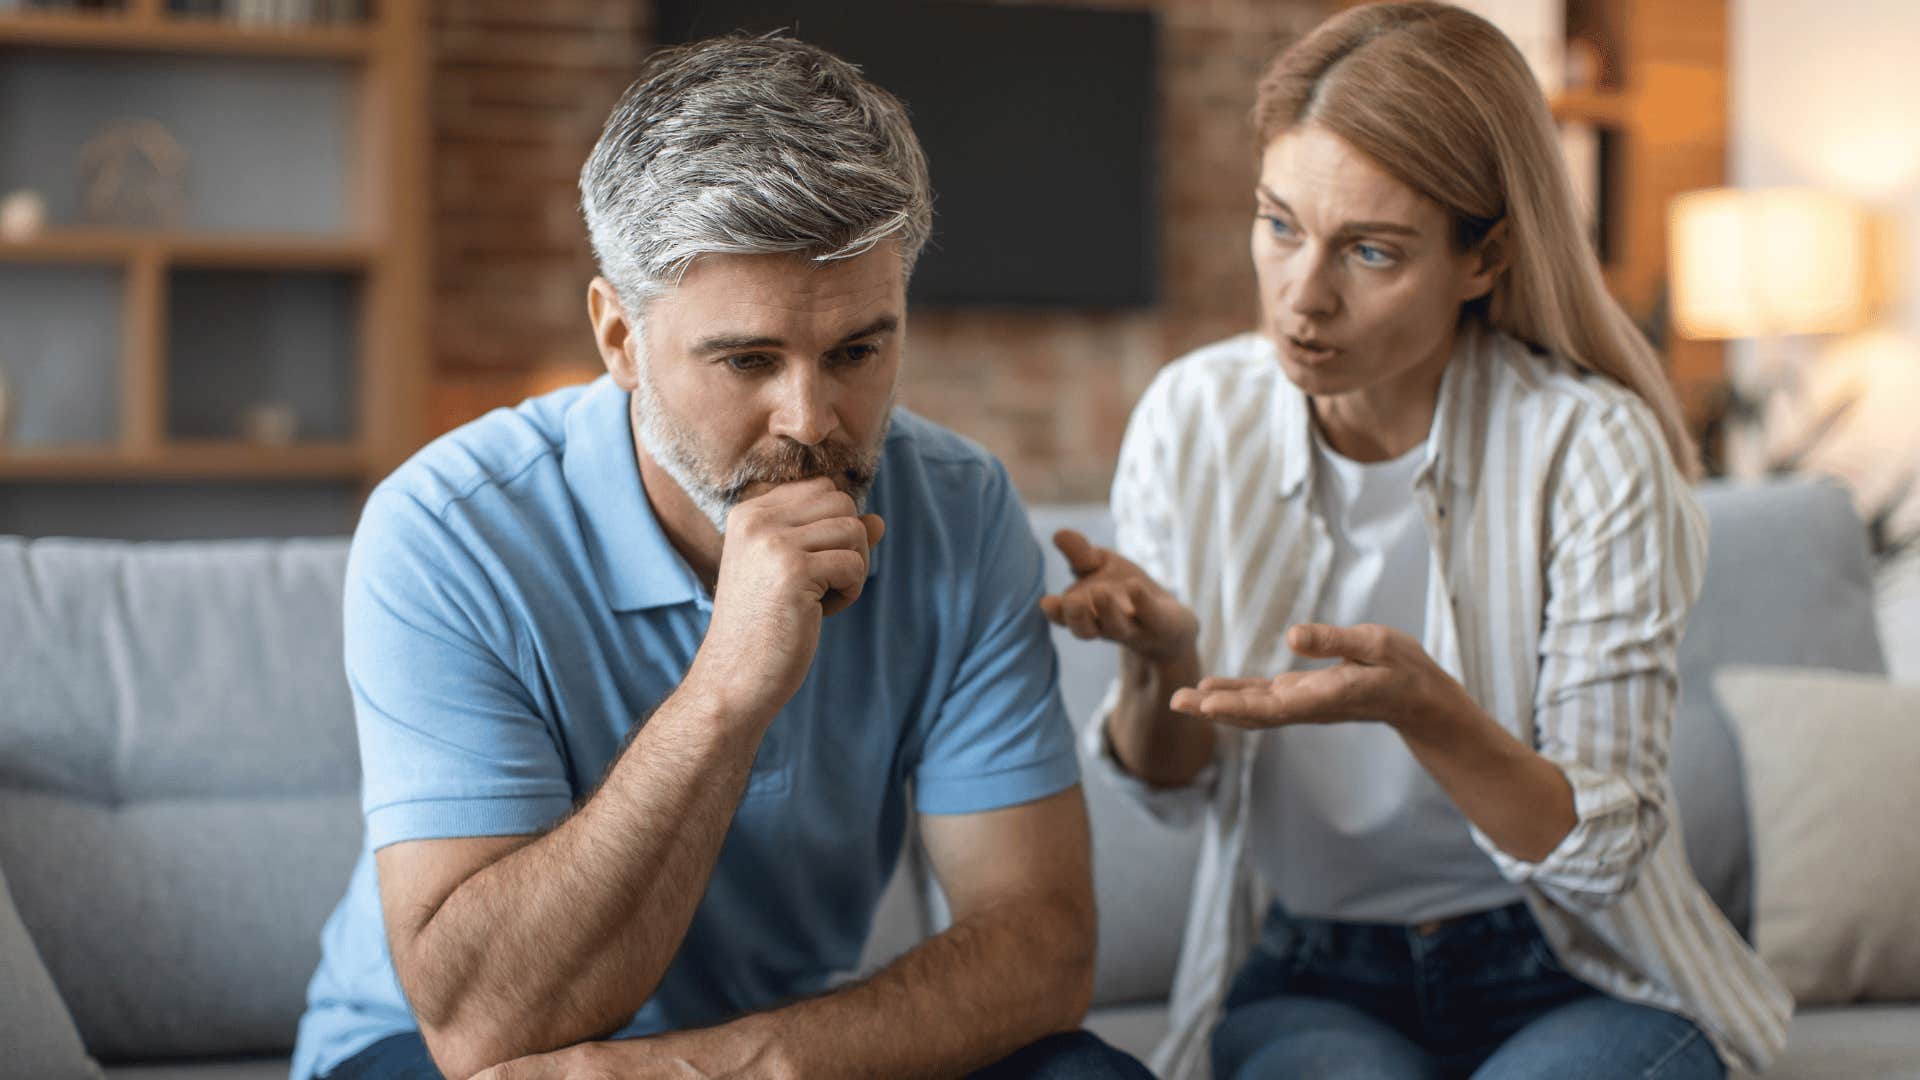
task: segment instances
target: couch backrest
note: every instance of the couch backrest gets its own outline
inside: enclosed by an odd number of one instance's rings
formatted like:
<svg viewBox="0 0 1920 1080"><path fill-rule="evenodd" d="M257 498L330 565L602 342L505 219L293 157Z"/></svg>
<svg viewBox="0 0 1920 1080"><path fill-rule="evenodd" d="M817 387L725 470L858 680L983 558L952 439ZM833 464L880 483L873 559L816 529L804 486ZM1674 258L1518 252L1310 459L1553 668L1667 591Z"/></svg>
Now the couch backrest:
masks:
<svg viewBox="0 0 1920 1080"><path fill-rule="evenodd" d="M90 1051L104 1061L284 1050L290 1044L317 958L320 926L342 892L360 841L358 756L341 664L340 607L345 541L149 543L0 539L0 856L17 905Z"/></svg>
<svg viewBox="0 0 1920 1080"><path fill-rule="evenodd" d="M1675 718L1670 769L1688 854L1697 876L1731 921L1745 935L1750 927L1752 872L1745 787L1733 729L1712 693L1712 671L1724 664L1794 665L1879 673L1886 670L1874 614L1873 577L1866 532L1845 490L1833 482L1802 478L1757 485L1709 484L1700 493L1711 526L1707 574L1678 655L1681 694Z"/></svg>

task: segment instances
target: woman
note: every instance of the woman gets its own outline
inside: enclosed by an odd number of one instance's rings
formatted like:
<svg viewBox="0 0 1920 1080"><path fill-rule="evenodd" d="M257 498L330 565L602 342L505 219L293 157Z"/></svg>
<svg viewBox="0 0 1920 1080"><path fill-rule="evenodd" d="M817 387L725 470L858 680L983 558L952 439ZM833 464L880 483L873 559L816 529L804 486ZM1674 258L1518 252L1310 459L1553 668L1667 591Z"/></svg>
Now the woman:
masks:
<svg viewBox="0 0 1920 1080"><path fill-rule="evenodd" d="M1485 20L1442 4L1393 2L1342 13L1279 57L1261 81L1255 115L1262 153L1251 247L1261 294L1262 331L1205 347L1166 368L1133 414L1113 489L1117 552L1059 535L1079 580L1042 606L1056 623L1122 644L1122 675L1089 735L1099 765L1166 819L1204 817L1205 848L1174 994L1173 1030L1156 1063L1161 1075L1236 1077L1722 1077L1727 1065L1761 1068L1782 1044L1791 1002L1689 874L1665 773L1678 641L1703 572L1705 524L1688 488L1697 461L1656 357L1607 293L1581 229L1547 109L1518 51Z"/></svg>

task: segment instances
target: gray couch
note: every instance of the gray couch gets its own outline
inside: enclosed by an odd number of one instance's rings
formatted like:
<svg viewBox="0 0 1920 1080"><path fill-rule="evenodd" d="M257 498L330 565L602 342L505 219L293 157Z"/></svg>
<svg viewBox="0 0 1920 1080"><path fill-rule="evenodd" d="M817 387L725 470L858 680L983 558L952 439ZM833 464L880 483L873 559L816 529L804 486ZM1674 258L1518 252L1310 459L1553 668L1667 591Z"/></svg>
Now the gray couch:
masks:
<svg viewBox="0 0 1920 1080"><path fill-rule="evenodd" d="M85 1048L115 1077L282 1077L323 920L341 894L359 843L356 748L340 660L338 609L345 545L339 541L154 544L0 539L0 875ZM1673 759L1688 844L1700 876L1738 925L1749 912L1745 802L1731 734L1706 688L1711 668L1731 660L1883 671L1862 532L1839 490L1808 483L1706 494L1714 529L1709 578L1682 653L1685 687ZM1102 926L1094 1030L1144 1057L1164 1028L1164 1009L1194 857L1193 837L1158 827L1106 788L1090 784ZM1830 1009L1801 1015L1776 1077L1920 1076L1920 1004ZM882 906L868 960L878 965L940 924L940 906L911 853ZM1065 697L1077 720L1090 713L1114 668L1112 651L1060 634ZM1110 532L1102 508L1042 507L1033 516L1038 535L1069 524L1102 539ZM0 1009L24 1009L30 973L0 970ZM0 1049L0 1077L23 1066ZM8 963L5 920L0 918L0 966Z"/></svg>

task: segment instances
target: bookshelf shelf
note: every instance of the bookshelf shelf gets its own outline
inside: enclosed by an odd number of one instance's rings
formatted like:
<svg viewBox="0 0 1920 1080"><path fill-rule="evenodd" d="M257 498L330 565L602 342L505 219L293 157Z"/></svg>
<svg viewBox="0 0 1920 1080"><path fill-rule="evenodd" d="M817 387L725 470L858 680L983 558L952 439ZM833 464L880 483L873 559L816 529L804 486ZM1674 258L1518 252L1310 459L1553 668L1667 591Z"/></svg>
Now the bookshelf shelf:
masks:
<svg viewBox="0 0 1920 1080"><path fill-rule="evenodd" d="M0 451L0 481L19 482L154 480L259 480L263 479L354 480L364 471L366 453L355 443L319 443L272 447L236 442L175 442L142 453L110 446L29 448Z"/></svg>
<svg viewBox="0 0 1920 1080"><path fill-rule="evenodd" d="M365 25L282 25L235 23L207 17L152 12L23 10L0 13L0 47L9 46L126 51L349 60L363 59L375 51L376 32Z"/></svg>
<svg viewBox="0 0 1920 1080"><path fill-rule="evenodd" d="M209 268L364 270L377 258L377 246L367 241L288 234L185 232L98 228L70 228L53 230L27 241L0 241L0 263L31 264L117 264L148 257L170 266Z"/></svg>

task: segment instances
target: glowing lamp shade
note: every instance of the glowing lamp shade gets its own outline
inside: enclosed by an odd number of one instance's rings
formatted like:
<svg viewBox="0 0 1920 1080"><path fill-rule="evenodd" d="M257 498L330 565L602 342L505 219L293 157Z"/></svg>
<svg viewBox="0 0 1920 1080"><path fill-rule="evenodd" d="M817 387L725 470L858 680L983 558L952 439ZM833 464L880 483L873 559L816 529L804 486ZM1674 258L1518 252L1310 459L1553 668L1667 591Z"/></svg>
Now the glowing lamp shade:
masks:
<svg viewBox="0 0 1920 1080"><path fill-rule="evenodd" d="M1693 339L1715 339L1846 332L1860 327L1866 318L1867 262L1865 214L1859 206L1837 195L1803 188L1753 189L1722 188L1689 193L1672 202L1669 221L1670 261L1675 323L1682 334Z"/></svg>

